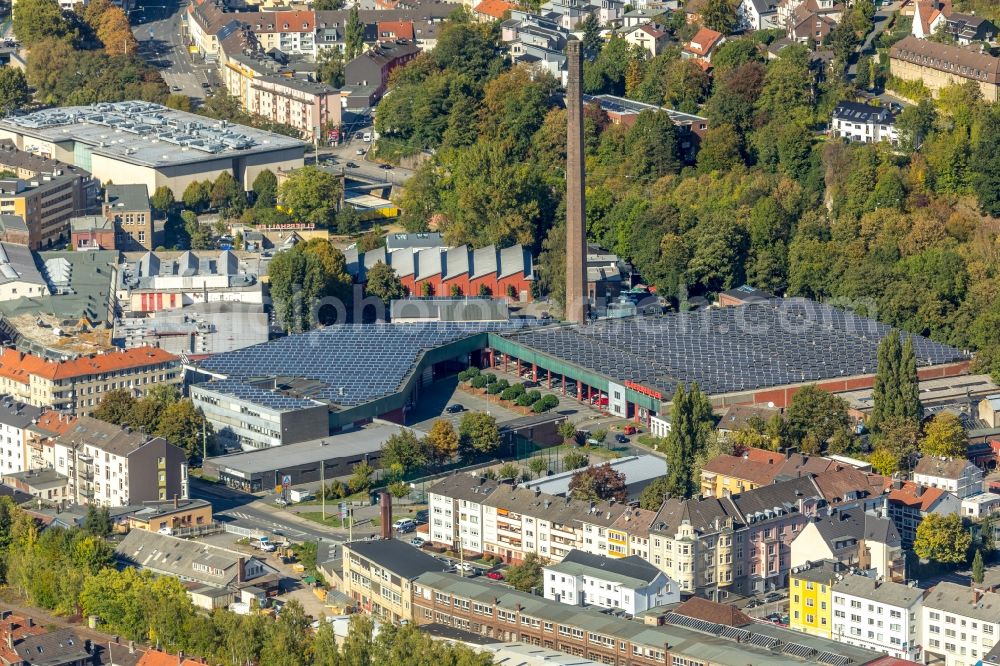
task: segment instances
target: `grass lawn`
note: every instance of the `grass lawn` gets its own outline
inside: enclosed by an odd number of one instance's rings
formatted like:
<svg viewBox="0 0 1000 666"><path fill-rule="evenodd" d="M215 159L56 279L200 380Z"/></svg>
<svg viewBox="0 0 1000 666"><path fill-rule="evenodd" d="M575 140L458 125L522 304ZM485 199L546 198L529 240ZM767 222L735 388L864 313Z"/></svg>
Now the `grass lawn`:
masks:
<svg viewBox="0 0 1000 666"><path fill-rule="evenodd" d="M332 510L328 510L326 520L322 520L322 512L301 512L297 514L302 517L327 526L335 528L347 528L341 520L335 506ZM373 517L370 521L363 523L361 527L369 526L378 527L380 524L380 517ZM357 519L354 526L358 526Z"/></svg>

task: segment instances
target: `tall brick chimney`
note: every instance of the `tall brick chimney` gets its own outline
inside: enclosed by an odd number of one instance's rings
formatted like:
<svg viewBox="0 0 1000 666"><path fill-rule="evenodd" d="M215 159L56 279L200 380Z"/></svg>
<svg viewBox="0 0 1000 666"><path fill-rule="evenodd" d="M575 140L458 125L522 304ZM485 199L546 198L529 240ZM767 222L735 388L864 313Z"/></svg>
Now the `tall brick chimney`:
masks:
<svg viewBox="0 0 1000 666"><path fill-rule="evenodd" d="M383 491L379 493L380 516L380 535L382 539L390 539L392 536L392 502L391 495L387 492Z"/></svg>
<svg viewBox="0 0 1000 666"><path fill-rule="evenodd" d="M578 39L567 42L568 78L565 101L567 112L567 132L566 255L566 271L565 320L580 324L586 323L587 304L586 273L585 174L585 165L583 151L584 124L583 117L582 89L583 85L582 44Z"/></svg>

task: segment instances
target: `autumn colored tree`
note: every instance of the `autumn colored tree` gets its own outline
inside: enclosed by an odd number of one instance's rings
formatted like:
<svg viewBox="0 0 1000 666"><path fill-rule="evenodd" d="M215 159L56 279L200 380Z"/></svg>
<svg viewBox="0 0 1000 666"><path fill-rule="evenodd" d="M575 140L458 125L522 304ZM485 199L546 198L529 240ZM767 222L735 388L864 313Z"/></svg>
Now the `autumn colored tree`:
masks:
<svg viewBox="0 0 1000 666"><path fill-rule="evenodd" d="M972 536L965 528L961 517L957 514L946 515L931 513L923 518L917 528L913 549L921 559L954 564L966 562L968 551L972 543Z"/></svg>
<svg viewBox="0 0 1000 666"><path fill-rule="evenodd" d="M620 502L624 502L628 496L624 474L613 469L609 462L602 465L588 467L574 473L569 484L570 495L575 499L588 500L604 500L613 499Z"/></svg>
<svg viewBox="0 0 1000 666"><path fill-rule="evenodd" d="M925 455L948 458L958 458L965 457L968 447L967 435L964 427L958 416L950 412L940 412L926 425L924 437L920 445L921 451Z"/></svg>
<svg viewBox="0 0 1000 666"><path fill-rule="evenodd" d="M437 419L432 426L425 440L427 452L433 460L439 463L447 462L455 457L459 451L460 438L451 422L445 419Z"/></svg>
<svg viewBox="0 0 1000 666"><path fill-rule="evenodd" d="M120 7L111 6L102 13L96 32L98 38L104 46L105 52L109 55L124 55L137 53L138 45L131 28L127 15Z"/></svg>

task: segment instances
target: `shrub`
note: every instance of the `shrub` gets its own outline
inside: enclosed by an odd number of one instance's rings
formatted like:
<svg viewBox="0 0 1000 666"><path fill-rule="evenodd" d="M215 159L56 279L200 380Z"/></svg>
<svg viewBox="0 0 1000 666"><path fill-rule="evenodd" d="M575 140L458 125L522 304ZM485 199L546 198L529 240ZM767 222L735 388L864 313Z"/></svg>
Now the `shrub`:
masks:
<svg viewBox="0 0 1000 666"><path fill-rule="evenodd" d="M517 396L523 395L527 391L522 383L518 383L510 386L510 390L514 391L514 395Z"/></svg>
<svg viewBox="0 0 1000 666"><path fill-rule="evenodd" d="M516 392L515 387L512 386L504 389L500 394L500 399L508 401L512 401L516 399L520 394Z"/></svg>
<svg viewBox="0 0 1000 666"><path fill-rule="evenodd" d="M487 384L492 384L498 381L498 379L495 374L489 373L487 373L483 376L485 376Z"/></svg>
<svg viewBox="0 0 1000 666"><path fill-rule="evenodd" d="M526 393L526 394L529 399L529 405L541 399L542 396L539 390L533 390Z"/></svg>
<svg viewBox="0 0 1000 666"><path fill-rule="evenodd" d="M476 375L472 380L470 385L474 388L484 388L487 384L487 380L485 376L481 375Z"/></svg>
<svg viewBox="0 0 1000 666"><path fill-rule="evenodd" d="M547 409L551 409L557 407L559 403L559 399L554 395L549 394L542 397L541 401L545 404Z"/></svg>
<svg viewBox="0 0 1000 666"><path fill-rule="evenodd" d="M539 399L540 400L534 402L531 406L533 412L537 413L541 413L546 411L551 408L546 406L543 400Z"/></svg>
<svg viewBox="0 0 1000 666"><path fill-rule="evenodd" d="M466 371L470 377L480 376L481 372L479 368L474 366L470 366Z"/></svg>
<svg viewBox="0 0 1000 666"><path fill-rule="evenodd" d="M530 394L524 393L516 397L515 403L516 405L525 407L530 406L534 402L531 398Z"/></svg>
<svg viewBox="0 0 1000 666"><path fill-rule="evenodd" d="M511 386L508 380L504 379L500 379L495 383L498 385L502 387L502 389L505 389Z"/></svg>
<svg viewBox="0 0 1000 666"><path fill-rule="evenodd" d="M504 389L499 382L488 384L488 385L486 390L488 394L493 395L501 393Z"/></svg>
<svg viewBox="0 0 1000 666"><path fill-rule="evenodd" d="M468 370L464 370L459 372L457 377L459 382L464 383L470 380L471 376Z"/></svg>

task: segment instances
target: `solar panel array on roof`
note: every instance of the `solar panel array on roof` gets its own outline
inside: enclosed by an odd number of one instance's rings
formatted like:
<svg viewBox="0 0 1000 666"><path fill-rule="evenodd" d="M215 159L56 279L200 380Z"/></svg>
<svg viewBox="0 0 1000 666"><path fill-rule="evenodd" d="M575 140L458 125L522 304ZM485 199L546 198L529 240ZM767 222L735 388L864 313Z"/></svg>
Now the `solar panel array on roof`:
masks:
<svg viewBox="0 0 1000 666"><path fill-rule="evenodd" d="M726 638L742 642L747 640L750 636L752 632L742 629L736 627L722 626L719 635Z"/></svg>
<svg viewBox="0 0 1000 666"><path fill-rule="evenodd" d="M316 406L317 402L285 394L276 390L269 390L260 388L232 379L223 379L199 385L200 388L231 396L278 411L292 411Z"/></svg>
<svg viewBox="0 0 1000 666"><path fill-rule="evenodd" d="M807 659L815 655L817 651L815 649L796 643L787 643L782 649L782 653L790 654Z"/></svg>
<svg viewBox="0 0 1000 666"><path fill-rule="evenodd" d="M675 625L689 628L711 634L719 634L723 627L719 624L680 614L674 613L667 613L664 618L665 622Z"/></svg>
<svg viewBox="0 0 1000 666"><path fill-rule="evenodd" d="M816 658L819 663L827 664L831 666L847 666L853 662L853 660L846 656L829 652L823 652Z"/></svg>
<svg viewBox="0 0 1000 666"><path fill-rule="evenodd" d="M608 320L585 326L534 329L510 334L513 341L620 381L633 381L669 394L680 384L696 382L711 395L875 373L878 342L893 329L876 321L806 299L792 298L664 316ZM968 354L920 336L912 336L918 366L935 365L967 359Z"/></svg>
<svg viewBox="0 0 1000 666"><path fill-rule="evenodd" d="M514 320L506 322L388 324L390 323L336 325L213 356L201 362L199 367L208 372L244 382L256 378L272 376L294 377L314 380L324 385L310 392L310 398L344 406L355 406L396 392L406 378L416 367L424 352L480 333L507 331L525 325L528 320Z"/></svg>
<svg viewBox="0 0 1000 666"><path fill-rule="evenodd" d="M770 649L778 647L782 645L782 641L780 640L763 634L753 633L747 640L748 643Z"/></svg>

